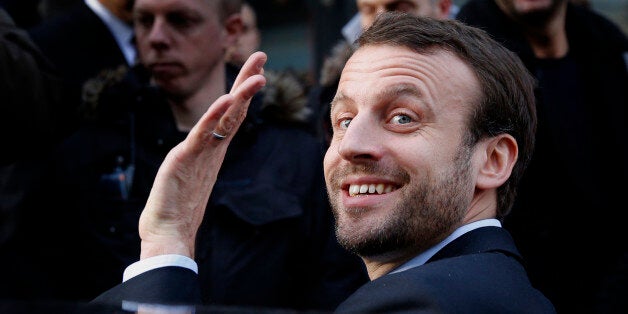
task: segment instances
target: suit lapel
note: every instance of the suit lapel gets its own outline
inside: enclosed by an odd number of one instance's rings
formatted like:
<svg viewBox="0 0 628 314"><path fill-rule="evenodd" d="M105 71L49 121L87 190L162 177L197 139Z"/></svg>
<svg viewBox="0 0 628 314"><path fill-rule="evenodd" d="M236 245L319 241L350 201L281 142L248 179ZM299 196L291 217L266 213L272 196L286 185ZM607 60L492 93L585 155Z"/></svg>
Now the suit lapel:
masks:
<svg viewBox="0 0 628 314"><path fill-rule="evenodd" d="M425 263L428 263L442 259L471 254L490 252L500 252L513 257L522 262L522 258L515 245L514 241L509 233L505 229L498 227L482 227L466 233L445 246Z"/></svg>

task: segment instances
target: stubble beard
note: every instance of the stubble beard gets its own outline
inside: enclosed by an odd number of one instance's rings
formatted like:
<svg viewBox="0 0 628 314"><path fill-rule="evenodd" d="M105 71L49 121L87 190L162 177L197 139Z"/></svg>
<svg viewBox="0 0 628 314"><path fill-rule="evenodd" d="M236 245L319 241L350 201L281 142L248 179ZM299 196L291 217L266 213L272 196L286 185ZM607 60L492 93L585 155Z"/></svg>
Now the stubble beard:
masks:
<svg viewBox="0 0 628 314"><path fill-rule="evenodd" d="M410 182L400 191L402 195L397 203L381 221L373 222L367 226L359 223L361 214L368 215L368 209L351 209L353 213L352 218L340 215L340 211L345 211L341 207L339 195L329 195L334 215L336 219L336 236L338 241L344 248L357 255L371 259L384 257L388 259L395 258L402 258L409 254L413 255L426 250L444 239L463 220L470 201L469 193L473 193L473 188L470 184L470 154L468 149L461 149L455 160L453 166L435 177L427 177L423 181L414 183Z"/></svg>

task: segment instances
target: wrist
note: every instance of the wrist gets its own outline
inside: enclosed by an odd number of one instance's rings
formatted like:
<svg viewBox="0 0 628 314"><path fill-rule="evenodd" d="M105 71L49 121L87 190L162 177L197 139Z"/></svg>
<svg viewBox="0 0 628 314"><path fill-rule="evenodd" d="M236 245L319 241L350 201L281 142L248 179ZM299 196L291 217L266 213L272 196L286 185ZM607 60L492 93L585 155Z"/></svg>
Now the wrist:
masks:
<svg viewBox="0 0 628 314"><path fill-rule="evenodd" d="M167 255L172 254L185 256L194 259L194 244L191 244L185 241L171 240L162 239L157 241L141 240L141 247L140 260L156 256L163 255Z"/></svg>

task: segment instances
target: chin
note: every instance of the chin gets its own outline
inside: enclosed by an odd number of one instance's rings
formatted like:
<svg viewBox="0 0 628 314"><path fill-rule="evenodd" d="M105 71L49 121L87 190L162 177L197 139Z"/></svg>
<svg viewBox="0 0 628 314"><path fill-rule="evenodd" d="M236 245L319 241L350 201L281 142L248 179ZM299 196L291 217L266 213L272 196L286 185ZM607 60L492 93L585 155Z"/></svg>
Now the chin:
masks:
<svg viewBox="0 0 628 314"><path fill-rule="evenodd" d="M521 14L526 14L530 13L541 12L551 10L554 6L555 0L521 0L516 2L516 7L517 11Z"/></svg>

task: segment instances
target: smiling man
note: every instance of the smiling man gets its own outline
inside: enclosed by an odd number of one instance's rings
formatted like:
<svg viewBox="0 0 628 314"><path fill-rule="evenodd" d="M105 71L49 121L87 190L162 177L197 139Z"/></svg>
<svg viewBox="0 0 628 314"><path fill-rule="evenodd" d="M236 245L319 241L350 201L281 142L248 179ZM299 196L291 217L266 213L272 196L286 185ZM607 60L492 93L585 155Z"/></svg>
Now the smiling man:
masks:
<svg viewBox="0 0 628 314"><path fill-rule="evenodd" d="M553 305L530 283L513 240L499 221L510 212L517 185L532 154L536 124L533 80L518 58L482 31L454 21L441 21L402 14L384 13L358 40L359 47L345 66L331 112L331 122L334 133L323 163L328 193L336 220L336 234L341 244L361 257L366 266L371 280L344 301L335 312L368 313L499 313L555 313ZM142 249L141 260L130 268L138 275L102 295L95 301L114 303L124 300L166 303L200 303L195 290L197 279L193 267L166 261L168 254L190 259L195 257L189 231L198 229L198 222L176 218L203 215L202 200L213 183L212 176L219 170L212 167L222 160L221 152L231 139L217 141L207 135L223 120L213 106L185 140L164 161L141 219ZM260 72L247 70L260 61L260 55L253 54L240 76L252 82ZM194 180L178 181L173 179L191 173L201 176ZM169 287L186 287L187 291L169 291ZM155 289L142 289L149 284Z"/></svg>

